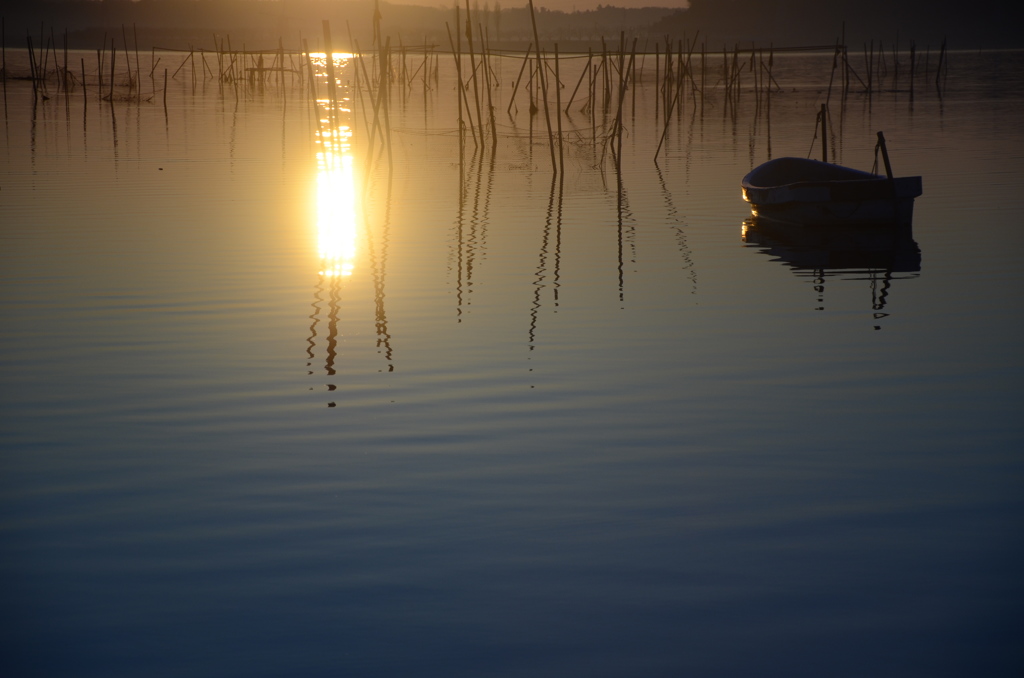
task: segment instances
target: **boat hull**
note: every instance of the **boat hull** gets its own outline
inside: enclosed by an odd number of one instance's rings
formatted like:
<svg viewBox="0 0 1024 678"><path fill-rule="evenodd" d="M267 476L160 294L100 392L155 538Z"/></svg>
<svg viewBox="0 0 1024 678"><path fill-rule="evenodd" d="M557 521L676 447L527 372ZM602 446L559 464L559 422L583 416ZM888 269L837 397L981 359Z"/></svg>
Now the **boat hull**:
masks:
<svg viewBox="0 0 1024 678"><path fill-rule="evenodd" d="M742 179L743 196L750 204L755 216L793 223L829 226L896 224L911 224L914 198L922 194L921 177L904 177L891 179L849 168L801 158L779 158L763 164Z"/></svg>
<svg viewBox="0 0 1024 678"><path fill-rule="evenodd" d="M914 202L913 197L904 199L884 199L853 201L830 201L773 203L763 204L751 203L751 211L754 217L768 218L795 224L812 224L822 226L891 225L908 225L912 223Z"/></svg>

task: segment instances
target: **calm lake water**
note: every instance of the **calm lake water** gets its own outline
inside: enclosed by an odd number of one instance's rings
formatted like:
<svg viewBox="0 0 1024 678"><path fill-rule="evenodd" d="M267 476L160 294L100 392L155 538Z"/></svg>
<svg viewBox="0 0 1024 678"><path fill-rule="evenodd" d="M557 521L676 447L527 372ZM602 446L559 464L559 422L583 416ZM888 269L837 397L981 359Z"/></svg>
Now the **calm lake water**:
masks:
<svg viewBox="0 0 1024 678"><path fill-rule="evenodd" d="M894 245L873 235L779 234L750 222L738 181L768 157L818 155L814 115L828 95L832 55L776 55L771 110L748 89L728 108L718 87L702 105L690 95L674 115L656 164L652 160L664 127L648 56L643 85L626 94L621 180L576 96L561 181L553 181L542 111L531 125L522 88L506 114L520 60L496 63L497 149L468 147L460 165L452 63L442 57L437 81L392 93L392 170L383 154L366 174L367 121L356 112L350 153L325 154L314 113L297 82L248 91L182 71L170 81L165 112L159 76L141 87L150 101L98 102L94 85L34 103L28 81L7 81L0 173L0 600L4 676L854 676L1019 676L1024 668L1024 423L1024 269L1014 248L1024 212L1024 52L955 53L940 98L932 74L870 97L832 91L830 141L840 163L870 170L877 130L884 130L896 174L924 177L910 239ZM563 61L563 107L586 59ZM158 71L177 68L184 55L163 53Z"/></svg>

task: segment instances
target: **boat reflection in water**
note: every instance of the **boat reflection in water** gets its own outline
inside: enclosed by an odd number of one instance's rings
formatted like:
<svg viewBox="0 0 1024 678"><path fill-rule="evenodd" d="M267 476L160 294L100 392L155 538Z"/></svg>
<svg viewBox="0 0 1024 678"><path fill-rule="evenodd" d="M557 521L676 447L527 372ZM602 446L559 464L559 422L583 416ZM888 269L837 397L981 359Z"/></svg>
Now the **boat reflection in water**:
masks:
<svg viewBox="0 0 1024 678"><path fill-rule="evenodd" d="M742 223L742 237L745 242L759 248L761 252L790 267L797 276L812 278L820 305L824 302L824 286L827 278L869 281L872 293L872 307L875 319L886 317L885 308L893 280L918 277L921 267L921 251L914 240L911 224L883 224L875 226L828 226L795 224L762 217L751 217Z"/></svg>

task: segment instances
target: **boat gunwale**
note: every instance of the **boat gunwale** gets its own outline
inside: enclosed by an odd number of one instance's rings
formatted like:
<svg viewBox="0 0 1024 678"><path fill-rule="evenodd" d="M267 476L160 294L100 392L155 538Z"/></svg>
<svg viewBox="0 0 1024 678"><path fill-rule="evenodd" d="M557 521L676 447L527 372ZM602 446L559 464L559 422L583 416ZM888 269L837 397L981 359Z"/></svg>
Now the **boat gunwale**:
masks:
<svg viewBox="0 0 1024 678"><path fill-rule="evenodd" d="M876 200L910 200L922 194L921 177L917 176L891 178L840 165L805 158L781 157L763 163L749 172L740 180L744 199L755 205L767 205L806 202L850 202ZM835 178L813 177L802 178L784 183L777 183L781 177L772 175L786 174L802 168L805 172L830 173ZM776 183L761 183L774 178Z"/></svg>

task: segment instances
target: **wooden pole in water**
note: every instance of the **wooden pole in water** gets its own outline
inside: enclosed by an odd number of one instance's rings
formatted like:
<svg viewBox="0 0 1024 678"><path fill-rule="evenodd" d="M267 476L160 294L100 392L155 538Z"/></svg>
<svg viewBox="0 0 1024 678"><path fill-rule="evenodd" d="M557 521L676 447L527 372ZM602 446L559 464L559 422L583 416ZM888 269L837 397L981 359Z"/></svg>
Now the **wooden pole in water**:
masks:
<svg viewBox="0 0 1024 678"><path fill-rule="evenodd" d="M455 62L457 81L456 87L457 91L458 117L458 131L460 146L460 165L463 151L464 151L464 136L466 124L464 118L464 113L468 114L468 101L464 102L465 94L463 86L460 47L453 38L449 25L446 21L446 27L451 47L455 56ZM459 9L456 5L456 14L458 20ZM474 131L474 141L476 139Z"/></svg>
<svg viewBox="0 0 1024 678"><path fill-rule="evenodd" d="M38 88L37 79L35 58L34 54L32 38L28 33L26 37L27 41L27 49L29 57L30 73L33 89L33 93L34 99L38 98Z"/></svg>
<svg viewBox="0 0 1024 678"><path fill-rule="evenodd" d="M684 52L684 48L690 47L684 38L678 42L679 50L677 64L677 97L681 100L685 100L686 77L689 67L690 54ZM677 119L682 119L682 103L677 110Z"/></svg>
<svg viewBox="0 0 1024 678"><path fill-rule="evenodd" d="M662 101L662 43L654 42L654 122L657 122L657 117L660 112L659 106Z"/></svg>
<svg viewBox="0 0 1024 678"><path fill-rule="evenodd" d="M472 79L473 89L480 139L480 145L483 146L484 142L484 123L482 115L481 104L478 81L476 70L476 65L469 0L466 0L466 10L467 16L465 30L468 45L470 62L470 76Z"/></svg>
<svg viewBox="0 0 1024 678"><path fill-rule="evenodd" d="M68 104L68 58L67 35L67 30L65 30L63 37L63 65L61 81L65 96L65 103Z"/></svg>
<svg viewBox="0 0 1024 678"><path fill-rule="evenodd" d="M565 108L565 112L567 115L577 93L584 79L587 75L591 66L591 62L592 54L585 67L581 72L581 75Z"/></svg>
<svg viewBox="0 0 1024 678"><path fill-rule="evenodd" d="M673 62L672 41L666 38L666 43L664 59L664 79L659 88L662 100L660 109L665 117L670 115L669 109L673 98L671 84L672 84Z"/></svg>
<svg viewBox="0 0 1024 678"><path fill-rule="evenodd" d="M706 73L707 55L706 40L702 42L701 82L701 116L703 119L704 111L704 103L706 96Z"/></svg>
<svg viewBox="0 0 1024 678"><path fill-rule="evenodd" d="M139 101L141 101L141 70L139 56L137 33L136 25L133 22L133 37L136 66L136 78L139 80L138 85L138 92L137 92Z"/></svg>
<svg viewBox="0 0 1024 678"><path fill-rule="evenodd" d="M549 109L546 77L539 38L539 34L537 30L533 0L528 0L529 5L532 28L534 36L534 41L537 45L537 62L538 70L537 77L539 77L545 112L545 118L549 140L549 145L553 172L557 173L559 169L555 155L554 142Z"/></svg>
<svg viewBox="0 0 1024 678"><path fill-rule="evenodd" d="M910 68L909 77L910 97L913 101L914 93L915 65L916 57L916 42L912 39L910 42Z"/></svg>
<svg viewBox="0 0 1024 678"><path fill-rule="evenodd" d="M126 28L124 24L122 24L122 37L125 53L125 57L127 69L129 89L129 94L134 88L134 79L132 73L131 58L126 36Z"/></svg>
<svg viewBox="0 0 1024 678"><path fill-rule="evenodd" d="M868 55L868 48L867 43L864 43L864 58L866 73L867 82L867 86L866 91L870 98L872 86L872 75L870 61Z"/></svg>
<svg viewBox="0 0 1024 678"><path fill-rule="evenodd" d="M317 98L316 84L307 39L303 38L302 43L305 58L306 72L306 77L308 84L307 91L314 104L314 109ZM356 91L358 97L359 91L359 86L358 69L355 69L356 76ZM353 45L353 52L357 51Z"/></svg>
<svg viewBox="0 0 1024 678"><path fill-rule="evenodd" d="M636 46L638 38L635 37L631 47L631 52L629 62L629 73L627 79L636 82L636 62L635 58L636 54ZM636 105L636 89L633 85L631 95L631 117L635 119Z"/></svg>
<svg viewBox="0 0 1024 678"><path fill-rule="evenodd" d="M210 79L215 77L212 70L207 63L205 59L205 51L200 50L200 54L203 68L203 72L207 74Z"/></svg>
<svg viewBox="0 0 1024 678"><path fill-rule="evenodd" d="M328 78L328 93L330 110L329 114L331 121L332 135L337 126L336 121L336 83L330 25L329 20L323 18L322 23L326 57L326 67Z"/></svg>
<svg viewBox="0 0 1024 678"><path fill-rule="evenodd" d="M493 84L491 79L492 73L488 57L489 53L489 48L488 33L484 30L480 30L483 37L482 53L487 91L487 105L489 113L489 118L491 130L492 148L492 156L497 144L496 119L495 119L492 92Z"/></svg>
<svg viewBox="0 0 1024 678"><path fill-rule="evenodd" d="M608 113L611 99L611 85L609 59L607 46L602 35L602 57L603 79L604 86L603 91L603 99L602 110L605 115Z"/></svg>
<svg viewBox="0 0 1024 678"><path fill-rule="evenodd" d="M625 39L623 30L620 42L622 46L620 53L620 90L618 110L617 153L616 152L617 161L621 168L622 152L623 109L626 93L631 86L629 80L635 61L635 51L637 38L635 36L631 50L631 57L628 63L625 59L624 39Z"/></svg>
<svg viewBox="0 0 1024 678"><path fill-rule="evenodd" d="M589 114L592 130L592 145L596 147L596 113L594 103L596 98L597 76L594 69L600 67L600 64L596 67L592 67L589 80ZM592 55L592 51L588 48L588 54Z"/></svg>
<svg viewBox="0 0 1024 678"><path fill-rule="evenodd" d="M372 123L365 109L364 110L364 126L371 131L371 136L375 134L379 134L381 139L381 144L385 143L385 139L383 131L377 122L377 118L379 109L379 101L377 98L377 89L372 82L371 77L366 67L364 57L358 41L354 41L355 49L357 55L357 62L363 75L363 80L366 84L367 96L373 105L374 119Z"/></svg>
<svg viewBox="0 0 1024 678"><path fill-rule="evenodd" d="M98 100L102 100L102 95L104 88L103 74L104 70L104 62L103 49L97 49L97 65L98 83L97 92Z"/></svg>
<svg viewBox="0 0 1024 678"><path fill-rule="evenodd" d="M465 90L462 73L461 32L461 8L456 0L455 7L455 19L456 29L454 43L452 39L450 29L446 26L455 56L460 107L459 115L460 123L460 167L462 160L461 152L464 150L465 118L469 118L469 125L474 143L477 147L477 139L472 124L472 117L467 94Z"/></svg>
<svg viewBox="0 0 1024 678"><path fill-rule="evenodd" d="M819 115L822 138L822 161L827 163L828 161L827 126L827 120L828 108L826 104L822 104Z"/></svg>
<svg viewBox="0 0 1024 678"><path fill-rule="evenodd" d="M42 85L45 91L47 90L48 68L50 51L53 51L53 59L55 72L59 77L59 69L55 47L55 42L53 36L53 31L51 26L51 38L45 42L43 40L43 33L41 27L41 37L40 39L41 45L44 45L43 56L42 81ZM59 92L60 82L58 76L57 88Z"/></svg>
<svg viewBox="0 0 1024 678"><path fill-rule="evenodd" d="M35 63L35 67L36 78L40 80L42 89L45 90L46 60L47 52L44 27L42 21L40 27L39 43L42 53L42 62L37 58Z"/></svg>
<svg viewBox="0 0 1024 678"><path fill-rule="evenodd" d="M846 35L846 23L844 19L842 23L841 40L840 39L841 44L843 64L842 83L842 94L844 99L848 96L849 84L849 79L847 58Z"/></svg>
<svg viewBox="0 0 1024 678"><path fill-rule="evenodd" d="M899 33L897 30L896 39L893 45L893 62L894 74L893 87L894 93L898 93L899 65Z"/></svg>
<svg viewBox="0 0 1024 678"><path fill-rule="evenodd" d="M557 129L559 153L559 167L564 169L564 153L562 129L562 114L560 90L561 90L561 84L559 72L559 57L558 42L554 44L556 104L555 110L557 117Z"/></svg>
<svg viewBox="0 0 1024 678"><path fill-rule="evenodd" d="M530 60L531 52L534 44L531 42L527 50L518 75L515 82L509 104L506 112L511 116L511 109L514 103L515 97L518 90L523 73Z"/></svg>
<svg viewBox="0 0 1024 678"><path fill-rule="evenodd" d="M944 37L941 45L936 72L935 82L936 90L941 92L940 80L946 56L946 38Z"/></svg>
<svg viewBox="0 0 1024 678"><path fill-rule="evenodd" d="M881 152L888 180L889 179L893 179L893 173L890 162L883 133L881 130L877 134L877 147Z"/></svg>
<svg viewBox="0 0 1024 678"><path fill-rule="evenodd" d="M111 61L110 86L110 101L113 102L116 58L116 43L114 38L111 38L111 44L112 48Z"/></svg>
<svg viewBox="0 0 1024 678"><path fill-rule="evenodd" d="M389 103L390 87L389 85L384 97L383 106L384 129L386 136L386 148L388 159L388 166L389 176L393 169L392 142L391 137L389 111ZM390 44L390 35L386 40L382 53L382 63L386 63L390 66L391 59ZM382 68L381 73L382 81L380 86L383 91L385 84L390 84L390 67L386 71Z"/></svg>

